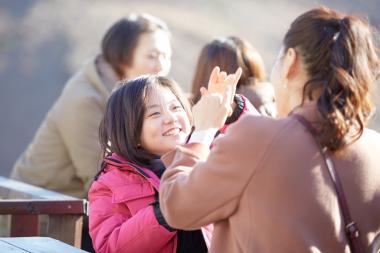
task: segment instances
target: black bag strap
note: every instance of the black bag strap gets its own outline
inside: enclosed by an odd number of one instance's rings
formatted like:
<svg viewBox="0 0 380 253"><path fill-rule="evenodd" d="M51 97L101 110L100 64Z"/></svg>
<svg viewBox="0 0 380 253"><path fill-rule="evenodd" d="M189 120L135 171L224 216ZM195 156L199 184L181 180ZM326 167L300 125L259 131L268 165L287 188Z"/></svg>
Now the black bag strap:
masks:
<svg viewBox="0 0 380 253"><path fill-rule="evenodd" d="M358 228L356 224L352 219L349 210L348 206L341 182L335 168L334 164L326 147L322 147L318 141L315 136L316 131L306 119L302 116L298 114L292 114L292 116L308 130L313 137L323 158L324 158L329 174L334 186L336 192L341 213L344 221L345 227L345 233L348 240L351 252L356 253L364 253L363 247L359 238L359 232Z"/></svg>

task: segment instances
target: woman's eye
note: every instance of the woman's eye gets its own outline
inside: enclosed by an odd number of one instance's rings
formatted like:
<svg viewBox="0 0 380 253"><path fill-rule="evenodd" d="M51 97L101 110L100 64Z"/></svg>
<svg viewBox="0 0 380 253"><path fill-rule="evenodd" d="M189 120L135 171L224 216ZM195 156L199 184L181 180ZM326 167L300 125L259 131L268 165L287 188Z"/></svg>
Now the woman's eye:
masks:
<svg viewBox="0 0 380 253"><path fill-rule="evenodd" d="M158 57L158 55L154 53L150 54L148 54L148 58L153 59L159 58Z"/></svg>
<svg viewBox="0 0 380 253"><path fill-rule="evenodd" d="M182 110L183 109L182 106L178 105L173 106L173 109L176 110Z"/></svg>
<svg viewBox="0 0 380 253"><path fill-rule="evenodd" d="M152 113L151 113L147 116L149 117L161 115L160 114L159 112L154 112Z"/></svg>

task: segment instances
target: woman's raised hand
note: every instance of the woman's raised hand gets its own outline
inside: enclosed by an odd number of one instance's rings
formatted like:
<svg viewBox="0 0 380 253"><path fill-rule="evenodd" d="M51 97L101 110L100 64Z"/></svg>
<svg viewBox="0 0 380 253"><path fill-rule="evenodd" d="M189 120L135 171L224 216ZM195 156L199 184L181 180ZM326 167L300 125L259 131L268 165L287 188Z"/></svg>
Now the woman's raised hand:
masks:
<svg viewBox="0 0 380 253"><path fill-rule="evenodd" d="M195 131L199 131L211 129L220 129L224 125L227 118L232 112L231 101L230 103L231 98L232 90L231 86L226 86L222 95L220 92L209 93L206 88L201 98L193 108L192 107Z"/></svg>
<svg viewBox="0 0 380 253"><path fill-rule="evenodd" d="M215 67L212 72L209 79L208 88L201 87L200 91L202 96L198 103L193 108L193 114L195 130L206 130L212 128L218 129L223 127L228 116L232 114L232 109L233 99L236 89L236 87L242 72L241 68L238 68L234 74L228 74L223 71L221 72L219 67Z"/></svg>
<svg viewBox="0 0 380 253"><path fill-rule="evenodd" d="M239 67L234 74L228 74L224 71L220 71L220 69L217 65L212 71L209 78L208 87L207 89L203 87L200 90L200 91L203 97L204 94L214 93L218 93L222 95L225 91L227 87L231 87L231 93L230 102L232 105L234 94L235 96L236 87L242 73L242 69Z"/></svg>

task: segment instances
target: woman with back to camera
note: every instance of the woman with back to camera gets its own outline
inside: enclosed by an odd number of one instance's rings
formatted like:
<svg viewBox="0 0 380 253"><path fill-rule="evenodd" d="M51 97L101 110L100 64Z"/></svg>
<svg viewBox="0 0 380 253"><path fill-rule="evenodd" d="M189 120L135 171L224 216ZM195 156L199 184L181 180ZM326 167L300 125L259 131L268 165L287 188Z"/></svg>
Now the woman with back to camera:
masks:
<svg viewBox="0 0 380 253"><path fill-rule="evenodd" d="M189 140L190 145L184 145L161 157L167 168L161 180L160 199L162 213L170 226L181 229L196 228L204 224L215 223L210 252L378 252L380 247L380 173L379 166L380 134L365 127L374 111L372 96L380 72L379 53L374 30L364 21L358 17L339 13L324 7L319 7L303 13L292 23L283 40L283 46L272 70L271 80L275 88L279 119L247 115L229 129L224 136L215 141L210 153L202 140ZM199 116L198 122L210 122L210 111L216 112L220 108L201 101L194 109L194 114ZM222 122L215 119L214 125L200 125L193 133L220 126ZM210 181L214 186L209 188Z"/></svg>
<svg viewBox="0 0 380 253"><path fill-rule="evenodd" d="M274 93L273 86L266 81L266 76L264 64L260 55L252 46L248 41L235 36L229 36L216 39L207 44L203 47L199 56L195 72L193 77L192 92L192 99L193 103L198 102L201 96L199 89L207 86L207 81L212 69L216 66L218 66L227 72L234 72L238 67L242 68L242 75L238 84L236 93L245 96L255 107L261 114L274 117L276 116L276 107L274 99Z"/></svg>

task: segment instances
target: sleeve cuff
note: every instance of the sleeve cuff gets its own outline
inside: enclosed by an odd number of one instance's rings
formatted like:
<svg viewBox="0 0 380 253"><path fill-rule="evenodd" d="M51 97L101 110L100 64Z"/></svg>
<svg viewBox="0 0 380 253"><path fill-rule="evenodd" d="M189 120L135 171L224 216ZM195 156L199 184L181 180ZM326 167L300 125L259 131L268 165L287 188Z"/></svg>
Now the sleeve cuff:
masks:
<svg viewBox="0 0 380 253"><path fill-rule="evenodd" d="M229 117L227 119L225 123L227 125L228 125L237 121L240 116L243 112L245 107L245 102L243 98L240 95L236 94L235 93L234 100L235 104L236 102L236 106L233 112L233 114Z"/></svg>
<svg viewBox="0 0 380 253"><path fill-rule="evenodd" d="M159 224L165 228L170 232L176 231L175 230L175 229L169 226L166 221L160 209L160 206L158 201L157 200L154 204L153 202L153 208L154 214Z"/></svg>
<svg viewBox="0 0 380 253"><path fill-rule="evenodd" d="M197 131L199 130L194 131L191 135L190 139L189 139L188 143L201 143L207 146L208 147L211 145L218 130L217 128L210 128L212 129L203 130Z"/></svg>

